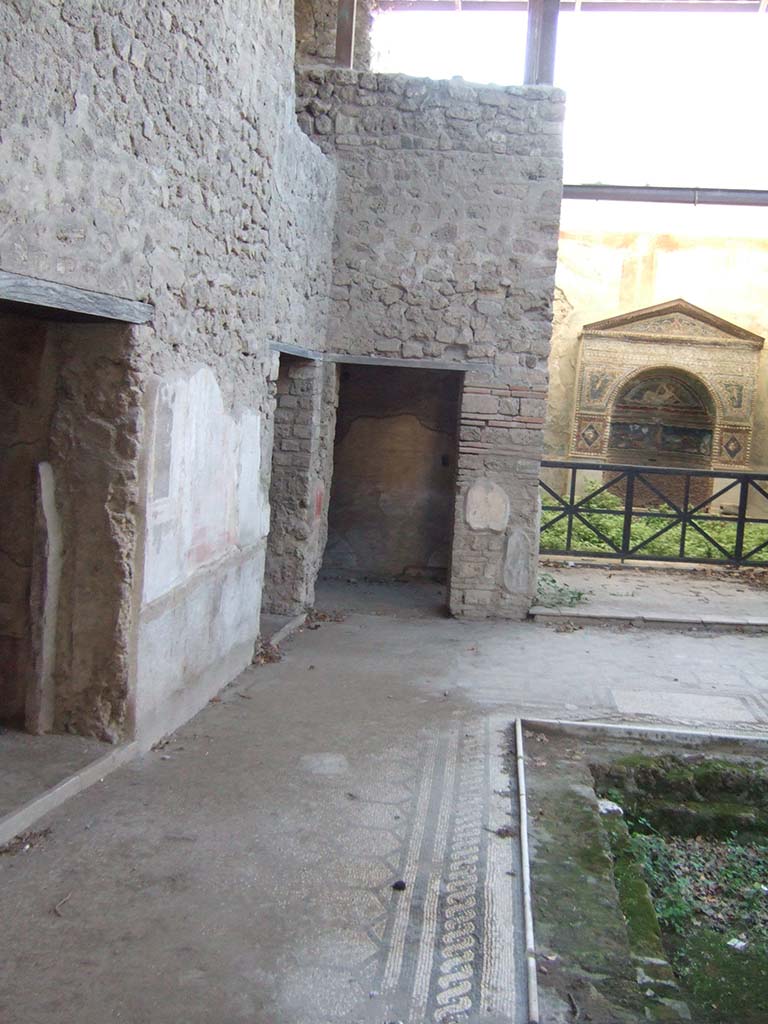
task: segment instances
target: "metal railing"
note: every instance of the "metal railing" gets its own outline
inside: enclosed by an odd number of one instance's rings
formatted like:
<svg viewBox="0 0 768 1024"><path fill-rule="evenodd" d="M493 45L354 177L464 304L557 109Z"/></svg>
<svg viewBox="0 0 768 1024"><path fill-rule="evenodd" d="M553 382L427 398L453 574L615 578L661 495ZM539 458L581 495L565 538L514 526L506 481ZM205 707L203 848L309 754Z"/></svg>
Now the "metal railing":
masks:
<svg viewBox="0 0 768 1024"><path fill-rule="evenodd" d="M768 474L678 467L656 467L594 462L543 459L542 470L564 470L568 474L561 494L542 479L539 486L543 492L540 550L542 554L573 555L619 559L763 566L768 565ZM592 474L602 472L602 483L580 494L579 474ZM708 510L718 506L724 496L733 497L734 515L716 514ZM701 489L711 490L709 494L701 501Z"/></svg>

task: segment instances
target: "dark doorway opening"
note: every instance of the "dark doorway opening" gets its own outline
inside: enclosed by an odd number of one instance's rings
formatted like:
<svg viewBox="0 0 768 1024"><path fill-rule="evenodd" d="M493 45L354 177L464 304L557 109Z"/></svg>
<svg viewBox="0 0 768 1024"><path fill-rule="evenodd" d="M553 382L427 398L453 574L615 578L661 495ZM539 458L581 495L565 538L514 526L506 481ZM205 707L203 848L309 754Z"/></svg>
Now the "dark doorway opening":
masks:
<svg viewBox="0 0 768 1024"><path fill-rule="evenodd" d="M328 539L323 562L323 579L335 578L372 584L420 584L428 605L444 605L446 585L450 571L455 497L459 403L462 377L458 372L350 364L342 367L334 452L334 470L329 512ZM401 600L407 605L417 597L415 588Z"/></svg>
<svg viewBox="0 0 768 1024"><path fill-rule="evenodd" d="M58 368L56 352L49 340L47 325L40 320L4 314L0 318L0 337L4 360L4 370L0 398L0 448L2 452L0 479L6 507L0 525L0 564L2 571L0 630L0 722L2 726L23 729L31 722L32 731L39 731L38 719L42 717L46 727L52 726L52 708L35 706L51 703L50 695L36 693L40 688L35 677L41 657L39 632L40 600L35 601L35 548L38 538L48 470L50 426L55 404Z"/></svg>

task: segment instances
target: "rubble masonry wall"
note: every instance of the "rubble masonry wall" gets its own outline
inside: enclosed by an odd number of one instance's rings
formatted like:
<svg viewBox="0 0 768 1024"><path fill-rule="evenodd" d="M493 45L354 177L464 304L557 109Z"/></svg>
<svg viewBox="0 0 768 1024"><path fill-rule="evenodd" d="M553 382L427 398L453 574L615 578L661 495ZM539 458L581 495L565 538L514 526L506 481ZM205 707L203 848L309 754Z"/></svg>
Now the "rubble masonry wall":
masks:
<svg viewBox="0 0 768 1024"><path fill-rule="evenodd" d="M486 87L315 67L304 69L298 82L299 124L337 164L338 182L332 296L327 345L331 352L412 360L415 368L423 358L454 364L465 373L462 409L450 603L453 614L522 616L527 611L535 581L539 462L542 446L561 184L562 93L552 88Z"/></svg>
<svg viewBox="0 0 768 1024"><path fill-rule="evenodd" d="M334 168L297 127L294 106L294 30L292 6L277 2L174 0L152 5L130 0L42 0L1 6L3 108L0 124L0 265L5 270L153 302L154 322L114 337L99 325L57 336L66 358L58 423L57 495L68 555L88 550L88 532L108 547L108 556L66 562L64 583L72 652L60 636L57 657L59 695L68 709L58 724L113 740L138 730L145 738L174 727L247 663L258 629L268 505L273 403L267 385L276 363L268 346L277 341L313 347L325 332L335 183ZM81 440L107 453L103 465L80 452ZM115 479L101 501L107 464ZM202 496L202 488L214 488L218 501Z"/></svg>

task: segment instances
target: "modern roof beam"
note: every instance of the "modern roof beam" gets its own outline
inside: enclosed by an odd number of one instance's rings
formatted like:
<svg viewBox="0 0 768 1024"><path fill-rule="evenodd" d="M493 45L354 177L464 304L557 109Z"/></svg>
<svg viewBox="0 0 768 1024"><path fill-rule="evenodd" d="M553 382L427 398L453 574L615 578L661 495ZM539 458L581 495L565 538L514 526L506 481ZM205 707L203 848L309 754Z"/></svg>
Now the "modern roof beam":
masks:
<svg viewBox="0 0 768 1024"><path fill-rule="evenodd" d="M559 7L561 12L581 11L587 13L605 12L620 13L642 12L649 13L765 13L768 8L768 0L561 0ZM522 12L528 10L527 0L378 0L378 9L388 11L455 11L458 7L463 11L511 11Z"/></svg>
<svg viewBox="0 0 768 1024"><path fill-rule="evenodd" d="M768 206L768 190L721 189L713 188L610 185L592 185L586 184L572 185L564 184L563 189L563 199L569 199L669 203L697 205L754 206Z"/></svg>
<svg viewBox="0 0 768 1024"><path fill-rule="evenodd" d="M529 85L551 85L554 81L554 74L556 50L557 25L559 10L559 0L530 0L528 7L528 16L524 84Z"/></svg>

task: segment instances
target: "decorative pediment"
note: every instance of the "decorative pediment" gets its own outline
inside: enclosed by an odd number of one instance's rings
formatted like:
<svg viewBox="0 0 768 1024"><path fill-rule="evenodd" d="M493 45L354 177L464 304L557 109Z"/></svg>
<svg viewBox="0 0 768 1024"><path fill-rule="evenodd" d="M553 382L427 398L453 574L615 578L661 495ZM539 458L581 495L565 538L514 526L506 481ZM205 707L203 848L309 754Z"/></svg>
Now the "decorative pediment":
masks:
<svg viewBox="0 0 768 1024"><path fill-rule="evenodd" d="M583 330L571 445L571 455L605 460L613 449L646 450L651 440L667 458L706 458L716 467L749 465L759 354L765 339L681 299L588 324Z"/></svg>
<svg viewBox="0 0 768 1024"><path fill-rule="evenodd" d="M584 326L584 334L625 338L629 341L645 340L654 341L668 340L712 344L745 344L751 348L762 348L765 339L751 332L681 299L664 303L590 324Z"/></svg>

